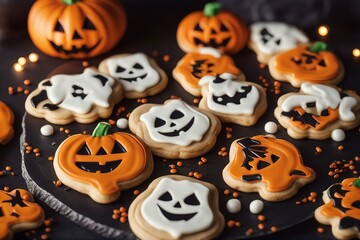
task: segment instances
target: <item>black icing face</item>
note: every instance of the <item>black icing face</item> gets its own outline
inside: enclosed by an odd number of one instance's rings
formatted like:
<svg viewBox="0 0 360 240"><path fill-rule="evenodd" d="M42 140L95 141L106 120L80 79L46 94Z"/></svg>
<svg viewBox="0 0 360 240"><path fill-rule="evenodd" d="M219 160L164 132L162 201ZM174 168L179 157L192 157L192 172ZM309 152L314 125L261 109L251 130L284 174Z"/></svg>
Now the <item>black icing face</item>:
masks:
<svg viewBox="0 0 360 240"><path fill-rule="evenodd" d="M142 79L146 78L147 74L148 74L144 67L141 63L137 62L133 63L132 66L128 67L127 67L119 65L117 66L115 71L118 77L122 80L130 82L136 81L139 79L143 80Z"/></svg>
<svg viewBox="0 0 360 240"><path fill-rule="evenodd" d="M195 60L194 63L191 64L192 69L191 73L194 77L199 79L204 76L212 73L213 71L214 63L213 63L207 59L203 59L205 60Z"/></svg>
<svg viewBox="0 0 360 240"><path fill-rule="evenodd" d="M300 57L291 58L291 61L295 63L298 66L308 71L314 71L318 69L318 67L327 67L326 63L322 57L318 54L314 54L308 51L304 53L302 53Z"/></svg>
<svg viewBox="0 0 360 240"><path fill-rule="evenodd" d="M156 117L154 123L154 127L155 129L159 129L158 133L167 137L177 137L179 136L181 132L186 132L193 126L195 119L193 116L189 121L183 112L179 110L176 109L170 114L169 119L165 119L160 117Z"/></svg>
<svg viewBox="0 0 360 240"><path fill-rule="evenodd" d="M281 38L279 38L275 39L275 36L269 32L267 28L265 26L260 32L261 37L261 41L262 41L264 45L268 45L266 44L270 41L273 41L278 47L281 43Z"/></svg>
<svg viewBox="0 0 360 240"><path fill-rule="evenodd" d="M252 86L243 86L240 88L244 91L240 92L236 92L234 96L231 97L226 94L219 96L217 96L213 95L213 101L218 104L226 106L228 103L232 103L238 105L242 104L241 103L241 99L246 98L247 98L248 93L250 93L252 89Z"/></svg>

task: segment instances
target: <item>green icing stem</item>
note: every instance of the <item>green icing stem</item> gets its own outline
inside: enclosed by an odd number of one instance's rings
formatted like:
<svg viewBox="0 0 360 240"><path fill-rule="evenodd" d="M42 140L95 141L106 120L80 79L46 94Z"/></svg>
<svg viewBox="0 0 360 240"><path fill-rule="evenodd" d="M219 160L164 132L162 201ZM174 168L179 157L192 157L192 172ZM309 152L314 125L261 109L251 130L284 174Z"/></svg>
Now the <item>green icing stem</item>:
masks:
<svg viewBox="0 0 360 240"><path fill-rule="evenodd" d="M105 122L99 122L95 129L94 130L92 134L92 137L100 137L105 136L109 134L111 125L109 123Z"/></svg>
<svg viewBox="0 0 360 240"><path fill-rule="evenodd" d="M326 51L328 49L328 45L326 43L319 41L315 43L311 46L309 48L310 51L313 52L317 53L321 51Z"/></svg>
<svg viewBox="0 0 360 240"><path fill-rule="evenodd" d="M69 5L75 4L77 2L81 0L62 0L63 3Z"/></svg>
<svg viewBox="0 0 360 240"><path fill-rule="evenodd" d="M355 187L360 188L360 178L359 178L355 180L354 181L353 183Z"/></svg>
<svg viewBox="0 0 360 240"><path fill-rule="evenodd" d="M220 5L221 7L220 3L216 2L211 2L206 4L205 3L204 11L204 15L207 17L212 17L216 15L219 11L220 9Z"/></svg>

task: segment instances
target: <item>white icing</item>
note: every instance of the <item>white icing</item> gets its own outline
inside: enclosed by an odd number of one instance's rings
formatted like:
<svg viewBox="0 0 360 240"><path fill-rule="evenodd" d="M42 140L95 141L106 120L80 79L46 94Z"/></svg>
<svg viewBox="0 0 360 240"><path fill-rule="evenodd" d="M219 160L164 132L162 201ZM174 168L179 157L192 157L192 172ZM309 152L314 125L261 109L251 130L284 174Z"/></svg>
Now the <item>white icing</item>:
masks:
<svg viewBox="0 0 360 240"><path fill-rule="evenodd" d="M141 213L146 222L155 228L169 233L172 237L177 239L183 235L199 232L211 226L214 217L208 201L209 189L202 184L193 182L186 180L177 181L169 178L162 178L151 194L144 200L141 206ZM168 212L174 214L195 214L191 219L185 220L172 221L165 217L159 207ZM184 200L194 193L199 203L198 205L189 205ZM163 201L158 199L166 192L170 194L172 199L168 201Z"/></svg>
<svg viewBox="0 0 360 240"><path fill-rule="evenodd" d="M341 120L344 121L354 121L356 118L355 114L352 112L352 108L356 106L357 104L357 102L355 98L351 97L345 97L341 100L339 108L339 115Z"/></svg>
<svg viewBox="0 0 360 240"><path fill-rule="evenodd" d="M116 126L120 129L124 129L128 128L128 120L125 118L121 118L116 121Z"/></svg>
<svg viewBox="0 0 360 240"><path fill-rule="evenodd" d="M205 48L200 48L199 51L199 53L206 55L211 55L216 58L220 58L222 54L221 53L219 50L213 48L207 47L203 47Z"/></svg>
<svg viewBox="0 0 360 240"><path fill-rule="evenodd" d="M216 76L205 76L199 81L199 85L202 86L208 84L208 88L207 103L208 108L213 111L226 114L253 114L256 106L259 100L260 95L258 89L252 85L251 85L246 82L238 82L232 80L236 80L236 76L229 73L222 73L219 77L225 81L220 83L216 83ZM236 93L246 92L242 87L246 87L248 86L252 87L250 91L245 98L241 98L240 102L233 102L229 101L226 105L220 104L223 100L221 97L226 95L231 98L235 96ZM218 100L214 102L214 96Z"/></svg>
<svg viewBox="0 0 360 240"><path fill-rule="evenodd" d="M276 133L278 131L278 127L276 123L271 121L270 121L266 123L264 127L264 129L267 133L272 134Z"/></svg>
<svg viewBox="0 0 360 240"><path fill-rule="evenodd" d="M41 134L44 136L51 136L54 132L54 130L52 126L50 125L45 125L41 127L40 130Z"/></svg>
<svg viewBox="0 0 360 240"><path fill-rule="evenodd" d="M177 100L172 100L163 105L153 107L147 112L140 116L140 120L145 123L147 129L152 140L161 143L169 143L183 146L187 146L196 141L200 141L208 130L210 126L210 122L207 116L196 110L191 107L182 100L176 99ZM183 116L179 118L170 117L175 111L179 111ZM178 136L165 136L172 132L180 131ZM162 126L154 127L158 122L162 122ZM186 131L181 129L186 128ZM192 126L190 123L193 121Z"/></svg>
<svg viewBox="0 0 360 240"><path fill-rule="evenodd" d="M123 86L125 91L130 91L143 92L147 89L157 84L160 80L160 74L154 69L149 61L148 57L143 53L137 53L129 55L123 57L111 58L107 61L107 65L110 76L114 77L114 78L119 80ZM117 71L119 66L122 71L121 72ZM128 81L123 79L133 79L133 81Z"/></svg>
<svg viewBox="0 0 360 240"><path fill-rule="evenodd" d="M285 51L295 47L300 43L307 43L308 39L306 35L295 27L284 23L276 22L259 22L251 25L251 41L253 41L259 49L262 52L266 54L273 54ZM265 29L267 30L268 34L262 35L261 32Z"/></svg>
<svg viewBox="0 0 360 240"><path fill-rule="evenodd" d="M112 93L112 87L114 83L113 79L105 75L95 71L90 68L86 68L82 74L77 74L71 75L63 74L55 75L50 78L51 85L46 88L48 98L52 103L57 105L62 108L81 114L89 113L93 105L95 105L106 108L110 106L109 102L108 100ZM97 78L93 76L100 75L108 80L104 84ZM77 94L79 96L74 96L73 94ZM81 94L84 97L80 97Z"/></svg>
<svg viewBox="0 0 360 240"><path fill-rule="evenodd" d="M258 214L262 212L264 207L264 203L260 200L254 200L250 203L249 208L250 212L254 214Z"/></svg>
<svg viewBox="0 0 360 240"><path fill-rule="evenodd" d="M331 132L331 136L332 140L337 141L335 142L340 142L345 140L345 132L341 129L336 129Z"/></svg>
<svg viewBox="0 0 360 240"><path fill-rule="evenodd" d="M226 209L227 207L228 212L233 213L231 214L239 213L241 209L241 202L237 199L232 199L228 200L228 201L226 205Z"/></svg>

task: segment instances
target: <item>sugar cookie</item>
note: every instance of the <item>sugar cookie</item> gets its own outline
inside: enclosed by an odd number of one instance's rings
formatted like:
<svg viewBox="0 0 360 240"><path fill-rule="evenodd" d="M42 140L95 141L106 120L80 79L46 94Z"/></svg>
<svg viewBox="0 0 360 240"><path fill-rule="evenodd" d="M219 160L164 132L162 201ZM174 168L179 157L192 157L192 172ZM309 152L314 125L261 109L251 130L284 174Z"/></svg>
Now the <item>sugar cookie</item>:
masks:
<svg viewBox="0 0 360 240"><path fill-rule="evenodd" d="M0 144L5 144L11 140L14 134L13 126L12 125L14 121L14 115L12 111L4 102L0 101L0 130L1 128L0 135Z"/></svg>

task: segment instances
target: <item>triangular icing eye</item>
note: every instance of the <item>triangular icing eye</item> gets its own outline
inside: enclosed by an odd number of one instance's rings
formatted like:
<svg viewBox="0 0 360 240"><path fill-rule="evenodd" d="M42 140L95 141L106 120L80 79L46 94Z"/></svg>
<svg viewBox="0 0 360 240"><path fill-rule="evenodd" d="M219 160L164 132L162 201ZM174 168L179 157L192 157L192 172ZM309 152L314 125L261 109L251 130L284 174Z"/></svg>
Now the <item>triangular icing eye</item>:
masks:
<svg viewBox="0 0 360 240"><path fill-rule="evenodd" d="M120 66L117 66L116 72L119 73L124 72L126 69Z"/></svg>
<svg viewBox="0 0 360 240"><path fill-rule="evenodd" d="M272 154L271 157L272 162L275 163L280 157L276 155Z"/></svg>
<svg viewBox="0 0 360 240"><path fill-rule="evenodd" d="M194 29L196 31L203 32L203 30L200 25L201 24L197 23Z"/></svg>
<svg viewBox="0 0 360 240"><path fill-rule="evenodd" d="M18 214L14 211L11 213L11 216L15 216L13 217L19 218L20 215Z"/></svg>
<svg viewBox="0 0 360 240"><path fill-rule="evenodd" d="M291 58L291 59L296 65L300 65L302 62L302 60L297 58Z"/></svg>
<svg viewBox="0 0 360 240"><path fill-rule="evenodd" d="M159 200L164 201L171 201L172 200L172 196L171 195L168 191L166 192L159 197Z"/></svg>
<svg viewBox="0 0 360 240"><path fill-rule="evenodd" d="M0 217L3 217L4 215L4 214L1 207L0 208Z"/></svg>
<svg viewBox="0 0 360 240"><path fill-rule="evenodd" d="M194 193L192 193L192 194L185 198L184 201L185 203L189 205L196 206L200 205L200 203L198 199Z"/></svg>
<svg viewBox="0 0 360 240"><path fill-rule="evenodd" d="M228 32L229 31L227 27L223 24L221 24L221 26L220 31L223 32Z"/></svg>
<svg viewBox="0 0 360 240"><path fill-rule="evenodd" d="M211 30L211 34L216 34L217 33L216 30L212 29Z"/></svg>
<svg viewBox="0 0 360 240"><path fill-rule="evenodd" d="M162 126L166 124L166 123L163 119L156 117L154 124L155 128L157 128Z"/></svg>
<svg viewBox="0 0 360 240"><path fill-rule="evenodd" d="M281 39L279 39L274 42L278 45L280 45L281 41Z"/></svg>
<svg viewBox="0 0 360 240"><path fill-rule="evenodd" d="M267 167L270 166L270 163L269 163L265 161L260 160L257 165L257 169L259 170Z"/></svg>
<svg viewBox="0 0 360 240"><path fill-rule="evenodd" d="M323 58L318 64L319 66L326 67L326 64Z"/></svg>
<svg viewBox="0 0 360 240"><path fill-rule="evenodd" d="M96 30L95 26L94 25L91 20L86 17L85 18L84 23L82 29L89 30Z"/></svg>
<svg viewBox="0 0 360 240"><path fill-rule="evenodd" d="M59 21L57 21L57 23L54 29L54 31L59 32L65 32L63 28L63 27Z"/></svg>
<svg viewBox="0 0 360 240"><path fill-rule="evenodd" d="M107 155L107 153L103 147L102 146L96 154L97 155Z"/></svg>
<svg viewBox="0 0 360 240"><path fill-rule="evenodd" d="M85 142L77 153L79 155L91 155L91 152L86 143Z"/></svg>
<svg viewBox="0 0 360 240"><path fill-rule="evenodd" d="M142 65L138 63L137 63L133 65L133 68L138 69L144 69Z"/></svg>
<svg viewBox="0 0 360 240"><path fill-rule="evenodd" d="M115 154L116 153L124 153L128 152L126 150L119 142L115 141L115 143L111 153Z"/></svg>
<svg viewBox="0 0 360 240"><path fill-rule="evenodd" d="M176 110L172 112L170 116L170 119L179 119L183 117L184 117L184 113L180 112L182 111Z"/></svg>

